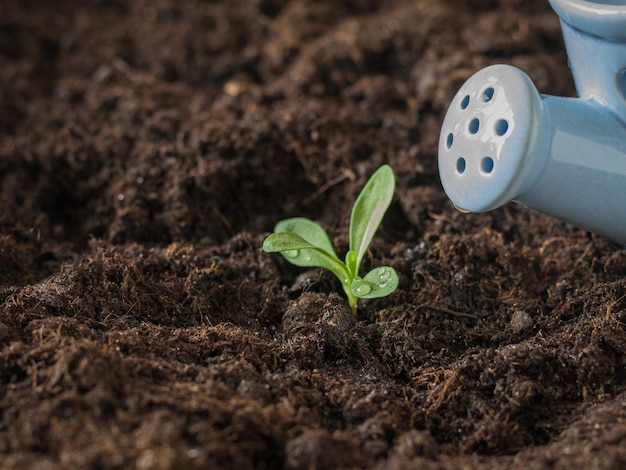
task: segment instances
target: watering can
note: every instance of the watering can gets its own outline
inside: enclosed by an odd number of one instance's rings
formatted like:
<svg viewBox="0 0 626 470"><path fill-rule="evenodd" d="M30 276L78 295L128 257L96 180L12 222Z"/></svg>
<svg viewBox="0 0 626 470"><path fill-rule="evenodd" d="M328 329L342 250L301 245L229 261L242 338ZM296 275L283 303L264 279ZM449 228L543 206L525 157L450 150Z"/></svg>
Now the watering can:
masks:
<svg viewBox="0 0 626 470"><path fill-rule="evenodd" d="M626 0L549 0L558 15L571 69L579 98L557 97L540 94L529 77L520 69L507 65L493 65L477 72L464 83L452 101L443 122L439 142L438 162L443 188L456 207L465 212L486 212L513 201L605 236L626 246Z"/></svg>

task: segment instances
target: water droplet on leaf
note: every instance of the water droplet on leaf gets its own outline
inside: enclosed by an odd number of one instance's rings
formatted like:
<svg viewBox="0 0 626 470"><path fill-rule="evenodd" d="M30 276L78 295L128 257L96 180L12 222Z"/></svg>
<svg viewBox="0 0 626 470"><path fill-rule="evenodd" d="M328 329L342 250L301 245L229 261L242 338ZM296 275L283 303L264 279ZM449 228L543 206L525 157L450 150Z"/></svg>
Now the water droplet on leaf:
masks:
<svg viewBox="0 0 626 470"><path fill-rule="evenodd" d="M365 295L369 294L372 290L371 286L370 286L366 284L362 284L356 287L356 293L359 295Z"/></svg>
<svg viewBox="0 0 626 470"><path fill-rule="evenodd" d="M285 256L289 258L295 258L299 256L300 252L299 250L288 250L284 252Z"/></svg>
<svg viewBox="0 0 626 470"><path fill-rule="evenodd" d="M376 273L377 271L378 276L381 281L390 280L392 276L391 270L389 268L385 267L378 267Z"/></svg>

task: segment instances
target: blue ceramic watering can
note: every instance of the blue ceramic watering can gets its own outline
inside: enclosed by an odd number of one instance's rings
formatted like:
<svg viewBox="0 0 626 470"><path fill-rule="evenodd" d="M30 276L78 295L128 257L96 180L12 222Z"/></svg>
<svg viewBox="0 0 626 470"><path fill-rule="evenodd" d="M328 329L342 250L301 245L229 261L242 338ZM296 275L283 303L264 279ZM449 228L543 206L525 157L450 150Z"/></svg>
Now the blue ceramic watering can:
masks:
<svg viewBox="0 0 626 470"><path fill-rule="evenodd" d="M525 72L507 65L490 66L474 74L461 88L451 102L441 129L438 160L441 179L445 191L457 208L469 212L485 212L512 201L557 217L626 245L626 0L549 0L559 17L571 68L579 97L569 98L540 95Z"/></svg>

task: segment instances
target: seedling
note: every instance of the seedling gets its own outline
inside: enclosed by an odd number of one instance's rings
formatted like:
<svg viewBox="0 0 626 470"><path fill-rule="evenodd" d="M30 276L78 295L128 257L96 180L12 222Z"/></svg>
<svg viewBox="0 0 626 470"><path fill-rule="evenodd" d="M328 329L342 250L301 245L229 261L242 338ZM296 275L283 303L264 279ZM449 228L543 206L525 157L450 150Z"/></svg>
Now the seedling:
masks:
<svg viewBox="0 0 626 470"><path fill-rule="evenodd" d="M397 288L399 281L396 271L391 266L382 266L373 269L362 278L358 275L361 264L376 231L393 198L395 187L395 178L390 165L382 165L370 178L355 201L350 218L349 241L349 249L343 262L338 257L326 232L318 223L306 218L298 217L282 220L274 227L274 233L267 237L262 245L265 252L279 252L291 263L300 267L320 267L330 270L340 281L348 300L352 313L356 315L358 298L368 299L383 297L390 294Z"/></svg>

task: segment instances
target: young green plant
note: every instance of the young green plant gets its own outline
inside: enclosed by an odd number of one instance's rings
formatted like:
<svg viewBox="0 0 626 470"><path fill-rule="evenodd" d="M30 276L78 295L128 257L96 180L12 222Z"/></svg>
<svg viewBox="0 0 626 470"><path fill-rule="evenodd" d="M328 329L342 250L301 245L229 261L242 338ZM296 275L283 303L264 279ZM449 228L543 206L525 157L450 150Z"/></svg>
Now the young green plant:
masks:
<svg viewBox="0 0 626 470"><path fill-rule="evenodd" d="M376 267L362 277L358 276L361 264L376 231L393 198L395 187L395 178L390 165L382 165L370 178L355 201L350 218L349 239L349 249L343 261L338 257L326 232L320 225L310 219L299 217L282 220L274 227L274 233L267 237L262 245L265 252L279 252L291 263L300 267L320 267L330 270L340 281L348 300L352 313L356 315L358 298L369 299L387 296L397 288L399 280L395 269L389 266Z"/></svg>

